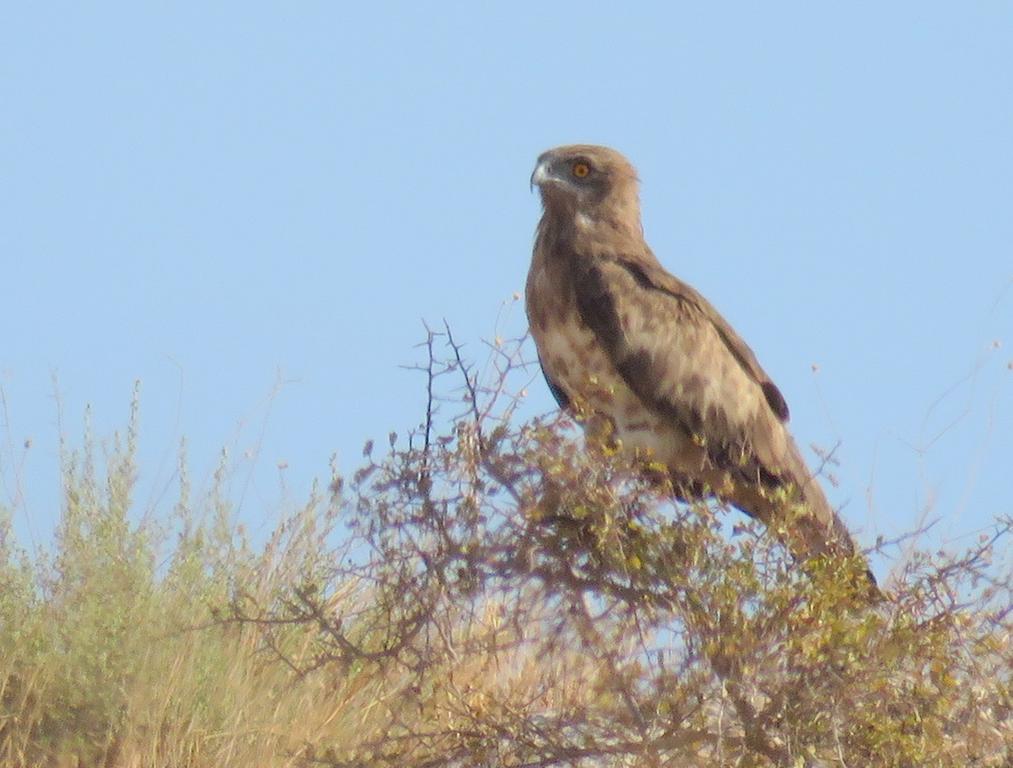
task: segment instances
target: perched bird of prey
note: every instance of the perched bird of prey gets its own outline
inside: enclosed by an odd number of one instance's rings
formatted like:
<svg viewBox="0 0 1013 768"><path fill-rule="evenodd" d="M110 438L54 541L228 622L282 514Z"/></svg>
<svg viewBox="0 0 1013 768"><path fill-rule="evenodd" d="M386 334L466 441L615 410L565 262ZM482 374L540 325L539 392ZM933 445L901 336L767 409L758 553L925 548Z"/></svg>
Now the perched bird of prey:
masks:
<svg viewBox="0 0 1013 768"><path fill-rule="evenodd" d="M539 188L543 207L526 287L526 310L545 378L560 406L588 416L604 417L623 447L667 467L676 494L683 499L714 495L765 523L803 561L815 556L854 556L855 548L848 531L809 472L787 428L789 412L784 398L740 336L701 294L665 270L643 239L636 170L619 152L602 146L574 145L549 150L539 157L530 182ZM874 579L869 572L869 589L875 592Z"/></svg>

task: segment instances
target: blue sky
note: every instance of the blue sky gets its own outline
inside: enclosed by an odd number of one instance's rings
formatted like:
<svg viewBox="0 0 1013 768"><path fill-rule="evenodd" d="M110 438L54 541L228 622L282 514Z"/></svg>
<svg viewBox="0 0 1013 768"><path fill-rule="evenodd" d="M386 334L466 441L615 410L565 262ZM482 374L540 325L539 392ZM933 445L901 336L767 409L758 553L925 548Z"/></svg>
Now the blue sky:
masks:
<svg viewBox="0 0 1013 768"><path fill-rule="evenodd" d="M6 408L0 428L0 492L25 546L47 542L57 517L59 424L72 445L79 444L86 403L100 439L125 424L134 379L143 382L138 511L172 504L176 445L186 436L196 490L205 487L223 446L229 447L240 515L254 532L274 523L280 510L301 500L335 451L343 468L355 468L363 440L416 424L424 401L420 377L398 366L417 360L423 322L449 321L476 356L493 333L503 302L522 289L539 208L527 180L538 152L561 143L585 141L615 145L639 166L647 239L667 267L705 293L746 338L789 400L798 441L839 446L841 487L831 494L862 541L912 528L927 507L939 519L933 543L966 546L994 515L1013 510L1013 10L1006 3L648 4L617 10L615 4L466 4L23 4L6 9L0 35L0 252L2 275L0 377ZM532 409L550 410L552 400L540 382L531 388ZM523 332L523 312L514 305L503 328Z"/></svg>

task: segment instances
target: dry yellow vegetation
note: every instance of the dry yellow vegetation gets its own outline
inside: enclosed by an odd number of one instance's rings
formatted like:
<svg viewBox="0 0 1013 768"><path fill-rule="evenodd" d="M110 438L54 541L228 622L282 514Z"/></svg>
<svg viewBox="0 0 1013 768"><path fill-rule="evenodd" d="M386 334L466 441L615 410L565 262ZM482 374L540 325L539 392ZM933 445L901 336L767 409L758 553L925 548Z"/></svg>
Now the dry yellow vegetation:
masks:
<svg viewBox="0 0 1013 768"><path fill-rule="evenodd" d="M377 456L369 449L362 469L345 482L336 475L260 547L243 540L221 487L228 471L223 463L215 491L193 500L183 471L178 505L165 519L131 523L135 426L100 469L89 446L64 458L65 509L52 557L30 559L14 546L7 521L0 523L0 766L219 767L463 766L1006 766L1010 740L1010 578L992 558L1010 544L1008 517L966 553L913 555L890 577L888 602L871 607L848 586L859 563L822 563L803 573L771 535L710 505L665 503L635 468L602 450L580 444L566 422L534 420L515 426L506 384L519 353L507 345L495 353L490 384L481 387L451 346L449 360L426 362L431 395L424 427Z"/></svg>

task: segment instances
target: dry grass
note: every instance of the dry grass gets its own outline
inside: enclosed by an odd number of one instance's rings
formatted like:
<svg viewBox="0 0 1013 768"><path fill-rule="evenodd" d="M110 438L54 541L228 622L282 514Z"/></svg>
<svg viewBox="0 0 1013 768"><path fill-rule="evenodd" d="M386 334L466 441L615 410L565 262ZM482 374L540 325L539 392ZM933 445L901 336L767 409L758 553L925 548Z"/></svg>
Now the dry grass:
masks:
<svg viewBox="0 0 1013 768"><path fill-rule="evenodd" d="M1010 737L1010 580L990 558L1009 544L1010 520L997 521L994 533L965 554L912 556L886 605L869 606L849 586L860 563L828 563L803 575L772 537L748 525L731 537L714 507L665 504L619 457L579 448L565 424L536 422L512 426L512 400L503 395L518 349L494 352L493 385L483 388L462 367L457 348L443 364L435 358L436 334L429 338L427 427L366 464L348 483L335 476L258 549L242 540L219 489L195 506L183 475L179 503L169 519L130 523L135 434L133 425L100 469L89 444L63 462L66 505L53 557L31 561L13 545L6 522L0 529L0 766L301 766L423 768L430 766L1007 766ZM440 386L462 374L449 396L464 412L440 419Z"/></svg>

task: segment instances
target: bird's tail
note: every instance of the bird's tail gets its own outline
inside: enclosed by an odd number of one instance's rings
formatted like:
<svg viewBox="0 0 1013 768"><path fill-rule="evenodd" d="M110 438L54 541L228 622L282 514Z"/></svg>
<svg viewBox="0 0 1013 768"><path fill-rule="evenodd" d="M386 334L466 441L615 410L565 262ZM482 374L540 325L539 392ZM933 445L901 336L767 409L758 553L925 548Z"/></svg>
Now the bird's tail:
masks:
<svg viewBox="0 0 1013 768"><path fill-rule="evenodd" d="M796 446L792 445L785 463L791 471L780 476L786 478L782 486L772 489L754 484L734 484L726 499L747 514L760 520L782 540L796 558L804 563L819 558L826 558L836 561L861 557L863 570L859 590L867 593L870 600L876 603L884 598L863 555L856 550L855 543L843 521L830 504L816 478L810 474Z"/></svg>

